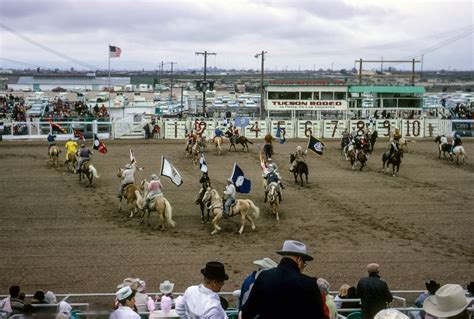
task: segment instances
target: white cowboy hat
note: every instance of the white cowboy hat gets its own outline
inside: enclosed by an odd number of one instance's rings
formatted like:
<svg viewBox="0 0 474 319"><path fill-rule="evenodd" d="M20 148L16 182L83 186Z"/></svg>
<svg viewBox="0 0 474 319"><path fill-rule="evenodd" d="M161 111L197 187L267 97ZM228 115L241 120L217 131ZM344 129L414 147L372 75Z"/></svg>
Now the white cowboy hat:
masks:
<svg viewBox="0 0 474 319"><path fill-rule="evenodd" d="M253 263L259 267L259 269L262 269L267 270L276 267L278 264L270 258L266 257L264 258L259 260L255 260Z"/></svg>
<svg viewBox="0 0 474 319"><path fill-rule="evenodd" d="M294 240L286 240L283 245L283 246L281 250L276 252L277 254L284 255L297 256L301 257L306 261L310 261L314 258L307 254L307 249L305 244L301 242Z"/></svg>
<svg viewBox="0 0 474 319"><path fill-rule="evenodd" d="M174 283L173 283L168 280L163 281L165 282L160 283L160 287L159 288L161 293L166 294L168 294L172 292L174 288Z"/></svg>
<svg viewBox="0 0 474 319"><path fill-rule="evenodd" d="M119 300L124 300L128 298L128 297L132 295L133 291L132 290L129 286L125 286L116 292L116 298Z"/></svg>
<svg viewBox="0 0 474 319"><path fill-rule="evenodd" d="M154 174L152 174L151 177L152 180L159 180L160 179L158 175Z"/></svg>
<svg viewBox="0 0 474 319"><path fill-rule="evenodd" d="M393 309L384 309L380 311L375 315L374 319L409 319L409 317L401 312L397 310Z"/></svg>
<svg viewBox="0 0 474 319"><path fill-rule="evenodd" d="M436 291L435 295L432 295L425 299L423 306L424 311L429 314L436 317L449 317L454 316L462 312L471 302L474 298L466 298L463 288L459 285L455 284L446 284L440 288Z"/></svg>

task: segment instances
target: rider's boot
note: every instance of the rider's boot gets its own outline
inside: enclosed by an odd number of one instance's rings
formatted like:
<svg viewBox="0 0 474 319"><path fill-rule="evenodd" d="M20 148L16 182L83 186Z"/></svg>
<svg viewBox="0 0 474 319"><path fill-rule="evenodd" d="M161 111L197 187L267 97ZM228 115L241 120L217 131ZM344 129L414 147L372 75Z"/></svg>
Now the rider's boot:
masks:
<svg viewBox="0 0 474 319"><path fill-rule="evenodd" d="M281 192L278 192L279 202L283 201L282 200Z"/></svg>
<svg viewBox="0 0 474 319"><path fill-rule="evenodd" d="M266 204L267 200L268 191L265 191L265 194L264 201Z"/></svg>

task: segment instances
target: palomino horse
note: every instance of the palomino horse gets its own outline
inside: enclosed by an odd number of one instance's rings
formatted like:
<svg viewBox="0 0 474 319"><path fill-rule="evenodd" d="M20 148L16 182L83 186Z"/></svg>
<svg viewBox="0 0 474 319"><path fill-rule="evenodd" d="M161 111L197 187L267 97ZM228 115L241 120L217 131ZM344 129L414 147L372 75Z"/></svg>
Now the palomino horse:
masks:
<svg viewBox="0 0 474 319"><path fill-rule="evenodd" d="M215 136L213 140L213 142L215 145L216 151L216 155L220 156L222 152L222 148L221 146L223 142L223 138L220 136Z"/></svg>
<svg viewBox="0 0 474 319"><path fill-rule="evenodd" d="M92 181L94 177L98 179L100 177L99 176L96 169L95 168L90 162L91 161L85 161L81 166L81 171L79 174L79 182L81 182L82 178L87 177L87 178L89 181L89 185L92 185Z"/></svg>
<svg viewBox="0 0 474 319"><path fill-rule="evenodd" d="M119 211L121 210L122 198L125 198L127 201L127 206L130 211L130 213L129 217L132 218L135 212L136 214L138 209L137 202L137 191L140 195L141 194L139 185L135 184L127 184L123 189L120 199L118 210ZM117 173L117 178L122 178L123 169L119 169Z"/></svg>
<svg viewBox="0 0 474 319"><path fill-rule="evenodd" d="M61 152L61 151L58 146L54 145L53 145L48 149L49 159L51 163L51 165L57 168L58 167L58 163L59 155Z"/></svg>
<svg viewBox="0 0 474 319"><path fill-rule="evenodd" d="M403 151L401 150L397 150L399 151L395 151L390 159L388 159L390 152L390 151L385 152L382 157L383 166L383 170L385 173L385 165L387 165L387 172L389 168L389 164L392 164L392 176L397 176L395 175L399 172L399 168L401 164L401 159L403 156ZM395 173L395 169L396 167L396 171Z"/></svg>
<svg viewBox="0 0 474 319"><path fill-rule="evenodd" d="M352 170L355 170L355 167L356 161L359 161L361 165L360 167L360 171L362 171L363 167L366 166L366 161L367 163L368 158L364 150L359 150L359 151L356 158L356 152L354 148L351 148L347 153L347 155L350 160L352 168Z"/></svg>
<svg viewBox="0 0 474 319"><path fill-rule="evenodd" d="M232 148L233 146L235 152L236 150L236 144L241 144L243 147L243 151L247 150L247 152L249 152L249 148L248 143L253 144L253 142L252 142L244 136L235 136L228 132L226 132L225 135L230 141L230 143L229 152Z"/></svg>
<svg viewBox="0 0 474 319"><path fill-rule="evenodd" d="M205 142L201 140L198 140L192 147L192 152L191 152L193 164L194 162L195 166L198 162L201 155L202 154L204 153L205 147Z"/></svg>
<svg viewBox="0 0 474 319"><path fill-rule="evenodd" d="M271 210L271 211L275 216L276 214L276 219L278 222L279 218L279 202L278 189L278 185L276 182L272 182L268 185L269 189L267 196Z"/></svg>
<svg viewBox="0 0 474 319"><path fill-rule="evenodd" d="M303 173L305 176L305 180L307 185L308 183L308 177L309 173L307 164L304 162L297 162L295 166L294 167L293 171L295 182L296 183L298 183L298 175L300 179L300 185L304 187L303 177ZM293 162L295 158L295 154L294 153L290 153L290 163L292 163Z"/></svg>
<svg viewBox="0 0 474 319"><path fill-rule="evenodd" d="M67 158L64 164L66 165L67 169L75 173L76 173L77 161L77 157L75 153L67 153Z"/></svg>
<svg viewBox="0 0 474 319"><path fill-rule="evenodd" d="M242 234L244 229L245 224L245 220L247 220L251 223L252 231L256 228L252 218L258 218L260 211L258 207L249 199L240 199L230 208L230 212L229 216L241 215L241 226L239 230L239 234ZM222 218L224 209L223 202L222 198L218 194L217 190L209 187L206 191L202 199L204 203L209 203L208 207L212 212L214 216L212 221L213 231L211 232L212 236L222 229L218 224L219 220Z"/></svg>
<svg viewBox="0 0 474 319"><path fill-rule="evenodd" d="M401 157L403 157L403 153L409 153L410 151L408 145L408 143L415 143L415 141L414 140L410 140L403 137L402 136L399 140L399 145L402 152L401 155Z"/></svg>
<svg viewBox="0 0 474 319"><path fill-rule="evenodd" d="M150 201L147 216L147 225L150 226L150 220L149 222L151 212L156 212L160 219L160 228L163 232L167 223L171 227L175 227L175 223L172 218L172 207L168 200L163 196L157 196ZM145 205L145 199L148 193L148 181L142 180L141 186L144 191L144 197L141 196L140 192L134 194L137 196L137 204L139 208L143 210ZM142 218L141 223L143 223L145 217L145 213Z"/></svg>

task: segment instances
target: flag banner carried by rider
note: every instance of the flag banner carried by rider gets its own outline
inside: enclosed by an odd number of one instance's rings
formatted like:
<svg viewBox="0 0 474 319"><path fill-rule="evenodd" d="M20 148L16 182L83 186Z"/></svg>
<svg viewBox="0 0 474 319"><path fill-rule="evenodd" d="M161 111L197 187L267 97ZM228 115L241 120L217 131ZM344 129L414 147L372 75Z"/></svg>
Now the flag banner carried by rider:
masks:
<svg viewBox="0 0 474 319"><path fill-rule="evenodd" d="M199 161L200 170L204 173L208 173L208 167L204 157L204 154L201 154Z"/></svg>
<svg viewBox="0 0 474 319"><path fill-rule="evenodd" d="M68 131L59 125L60 124L55 123L51 120L49 120L51 126L52 132L60 132L64 134L68 133L66 132Z"/></svg>
<svg viewBox="0 0 474 319"><path fill-rule="evenodd" d="M323 142L311 135L310 136L308 142L307 150L308 149L309 149L318 154L321 155L323 154L323 150L325 146L325 145Z"/></svg>
<svg viewBox="0 0 474 319"><path fill-rule="evenodd" d="M94 140L93 149L98 150L100 153L105 154L108 152L108 151L105 145L102 141L101 142L99 138L96 133L95 135L94 133Z"/></svg>
<svg viewBox="0 0 474 319"><path fill-rule="evenodd" d="M84 134L82 132L77 129L73 129L74 137L79 139L83 141L85 141L86 140Z"/></svg>
<svg viewBox="0 0 474 319"><path fill-rule="evenodd" d="M162 156L161 163L161 168L160 175L163 176L168 177L175 185L179 187L183 184L183 182L182 178L179 173L176 169L167 159Z"/></svg>
<svg viewBox="0 0 474 319"><path fill-rule="evenodd" d="M129 146L130 162L130 164L137 164L137 163L132 150L130 146Z"/></svg>
<svg viewBox="0 0 474 319"><path fill-rule="evenodd" d="M249 193L251 189L251 182L248 178L247 180L244 176L244 173L240 167L235 163L234 164L233 170L231 178L236 188L236 191L240 193Z"/></svg>

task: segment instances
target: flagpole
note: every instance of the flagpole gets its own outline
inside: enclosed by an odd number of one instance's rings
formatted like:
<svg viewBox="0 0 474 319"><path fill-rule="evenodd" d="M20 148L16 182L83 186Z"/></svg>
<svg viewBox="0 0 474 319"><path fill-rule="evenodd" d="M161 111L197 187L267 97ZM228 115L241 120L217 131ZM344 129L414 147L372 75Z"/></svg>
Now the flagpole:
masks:
<svg viewBox="0 0 474 319"><path fill-rule="evenodd" d="M109 42L108 49L108 83L109 101L109 113L110 111L111 103L110 99L111 99L110 91L111 81L110 74L111 76L110 63L110 44Z"/></svg>

